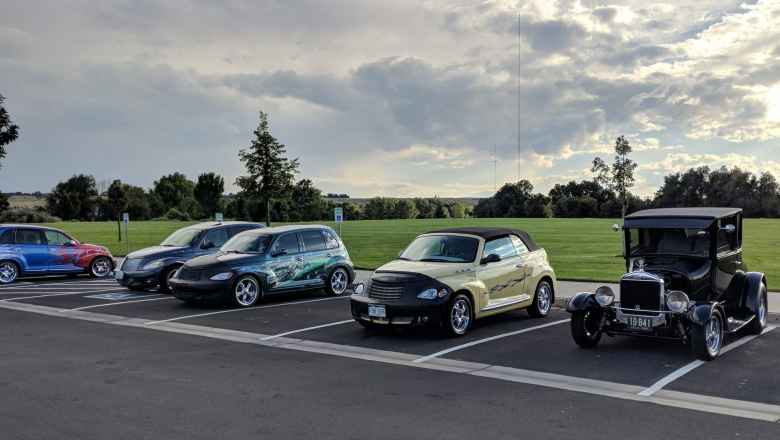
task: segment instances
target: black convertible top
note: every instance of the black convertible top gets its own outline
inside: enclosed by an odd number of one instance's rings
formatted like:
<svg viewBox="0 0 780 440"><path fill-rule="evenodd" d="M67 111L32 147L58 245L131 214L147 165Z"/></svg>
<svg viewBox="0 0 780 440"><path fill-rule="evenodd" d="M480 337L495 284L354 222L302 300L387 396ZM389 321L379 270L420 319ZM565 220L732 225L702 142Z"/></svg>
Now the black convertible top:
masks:
<svg viewBox="0 0 780 440"><path fill-rule="evenodd" d="M462 234L474 235L489 240L510 235L517 235L524 243L529 251L534 251L539 249L539 247L532 239L527 232L515 229L503 228L471 227L465 227L461 228L452 228L436 230L427 232L427 234L439 234L443 233Z"/></svg>
<svg viewBox="0 0 780 440"><path fill-rule="evenodd" d="M696 228L703 229L708 227L715 221L719 219L732 216L741 213L743 209L737 208L715 207L700 207L696 208L666 208L642 210L629 215L625 217L624 228Z"/></svg>

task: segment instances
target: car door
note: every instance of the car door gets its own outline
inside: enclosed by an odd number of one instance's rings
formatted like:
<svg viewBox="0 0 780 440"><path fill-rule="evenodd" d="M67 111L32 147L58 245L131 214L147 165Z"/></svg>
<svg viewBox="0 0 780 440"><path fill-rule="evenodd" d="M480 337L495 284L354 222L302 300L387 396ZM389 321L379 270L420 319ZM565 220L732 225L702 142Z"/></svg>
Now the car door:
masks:
<svg viewBox="0 0 780 440"><path fill-rule="evenodd" d="M58 231L50 230L45 230L44 234L47 242L49 255L48 270L56 272L61 271L69 272L72 271L79 271L84 270L77 265L79 255L78 254L79 251L77 247L72 245L73 239Z"/></svg>
<svg viewBox="0 0 780 440"><path fill-rule="evenodd" d="M319 229L309 230L301 231L300 235L303 246L304 272L301 276L302 281L317 285L322 284L325 276L329 257L329 252L327 248L326 241L323 231Z"/></svg>
<svg viewBox="0 0 780 440"><path fill-rule="evenodd" d="M528 295L533 296L535 287L529 283L529 279L533 272L533 268L532 266L534 263L532 255L523 241L517 235L509 235L516 250L517 254L515 265L517 278L521 280L518 285L520 292Z"/></svg>
<svg viewBox="0 0 780 440"><path fill-rule="evenodd" d="M298 276L302 271L304 264L303 257L300 255L301 247L297 232L287 232L279 235L275 240L271 248L269 267L274 274L277 282L274 289L289 289L298 287L301 284Z"/></svg>
<svg viewBox="0 0 780 440"><path fill-rule="evenodd" d="M36 229L18 228L16 232L16 246L27 266L23 271L30 272L44 272L47 270L50 257L49 250L43 231Z"/></svg>
<svg viewBox="0 0 780 440"><path fill-rule="evenodd" d="M737 272L743 267L741 248L741 242L738 217L732 216L720 220L718 226L716 256L717 261L714 279L714 289L716 297L720 297L727 292ZM733 227L733 232L728 231L728 227Z"/></svg>
<svg viewBox="0 0 780 440"><path fill-rule="evenodd" d="M488 291L489 299L488 307L522 293L522 279L516 266L521 263L516 250L509 235L486 241L483 249L482 258L492 254L498 255L502 259L499 261L480 265L477 271L477 276L485 285Z"/></svg>

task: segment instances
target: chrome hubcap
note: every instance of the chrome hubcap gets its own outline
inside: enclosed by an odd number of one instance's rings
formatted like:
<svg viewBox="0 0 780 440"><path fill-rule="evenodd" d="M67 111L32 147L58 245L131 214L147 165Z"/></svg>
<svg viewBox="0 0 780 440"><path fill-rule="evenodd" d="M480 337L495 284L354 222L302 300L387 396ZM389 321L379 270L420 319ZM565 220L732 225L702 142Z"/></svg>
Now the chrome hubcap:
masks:
<svg viewBox="0 0 780 440"><path fill-rule="evenodd" d="M467 329L469 325L471 317L470 314L470 306L467 300L460 298L453 304L451 312L451 324L454 331L459 334L463 334Z"/></svg>
<svg viewBox="0 0 780 440"><path fill-rule="evenodd" d="M706 340L705 340L707 347L708 352L713 356L717 354L720 350L721 343L722 337L722 326L720 318L714 315L710 320L707 326Z"/></svg>
<svg viewBox="0 0 780 440"><path fill-rule="evenodd" d="M16 279L17 275L17 271L15 265L7 262L0 264L0 282L5 283L11 283Z"/></svg>
<svg viewBox="0 0 780 440"><path fill-rule="evenodd" d="M542 284L539 289L537 293L537 305L539 312L546 314L550 310L551 304L551 294L550 287L546 284Z"/></svg>
<svg viewBox="0 0 780 440"><path fill-rule="evenodd" d="M253 304L257 298L259 291L257 283L252 279L248 278L244 278L237 283L235 290L235 297L238 303L243 306L249 306Z"/></svg>
<svg viewBox="0 0 780 440"><path fill-rule="evenodd" d="M593 314L589 311L586 311L584 315L584 329L587 337L591 338L595 338L599 332L598 325L598 320L597 322L598 317Z"/></svg>
<svg viewBox="0 0 780 440"><path fill-rule="evenodd" d="M767 296L764 294L760 301L758 312L758 318L761 325L763 328L766 324L767 316Z"/></svg>
<svg viewBox="0 0 780 440"><path fill-rule="evenodd" d="M104 277L110 273L111 267L108 261L104 258L100 258L93 263L93 274L97 277Z"/></svg>
<svg viewBox="0 0 780 440"><path fill-rule="evenodd" d="M348 283L348 276L345 270L341 269L336 269L331 276L330 285L332 290L335 294L340 295L346 290Z"/></svg>

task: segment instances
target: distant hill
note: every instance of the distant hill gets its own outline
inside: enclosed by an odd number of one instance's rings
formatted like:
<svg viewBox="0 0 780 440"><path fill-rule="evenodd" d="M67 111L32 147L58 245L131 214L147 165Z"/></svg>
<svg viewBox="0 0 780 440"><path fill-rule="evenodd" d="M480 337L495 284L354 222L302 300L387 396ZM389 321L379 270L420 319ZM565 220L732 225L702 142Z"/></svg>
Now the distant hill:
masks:
<svg viewBox="0 0 780 440"><path fill-rule="evenodd" d="M45 196L23 195L10 195L9 200L10 208L27 208L34 209L39 207L46 208L46 200Z"/></svg>
<svg viewBox="0 0 780 440"><path fill-rule="evenodd" d="M446 197L439 197L439 200L447 203L454 202L459 202L468 207L474 207L482 198L468 198L464 197L460 198ZM327 200L338 203L348 202L360 206L362 206L369 202L372 198L327 198ZM405 198L401 197L385 197L396 200L408 200L410 201L414 199L409 197Z"/></svg>

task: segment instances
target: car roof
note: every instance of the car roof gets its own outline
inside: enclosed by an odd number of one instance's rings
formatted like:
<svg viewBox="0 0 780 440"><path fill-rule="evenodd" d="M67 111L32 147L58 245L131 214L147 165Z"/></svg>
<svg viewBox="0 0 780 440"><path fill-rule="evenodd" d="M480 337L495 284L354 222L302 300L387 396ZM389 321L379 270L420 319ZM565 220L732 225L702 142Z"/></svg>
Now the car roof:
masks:
<svg viewBox="0 0 780 440"><path fill-rule="evenodd" d="M626 216L626 219L645 218L693 218L710 219L714 220L735 215L743 211L741 208L722 207L687 207L685 208L665 208L641 210Z"/></svg>
<svg viewBox="0 0 780 440"><path fill-rule="evenodd" d="M227 221L221 222L212 221L208 222L203 222L187 226L191 228L204 229L208 229L221 226L235 226L239 225L256 226L265 227L264 223L249 222L241 221Z"/></svg>
<svg viewBox="0 0 780 440"><path fill-rule="evenodd" d="M426 234L464 234L477 236L487 240L503 237L510 235L515 235L519 237L530 251L534 251L540 248L533 240L527 232L518 229L504 228L472 227L462 227L460 228L452 228L436 230L427 232Z"/></svg>
<svg viewBox="0 0 780 440"><path fill-rule="evenodd" d="M13 228L37 229L42 230L51 230L60 232L64 232L60 229L56 228L47 226L28 224L0 224L0 229Z"/></svg>
<svg viewBox="0 0 780 440"><path fill-rule="evenodd" d="M271 227L263 228L248 232L255 232L265 234L278 234L297 231L306 230L316 229L333 230L329 227L324 225L312 224L306 225L290 225Z"/></svg>

